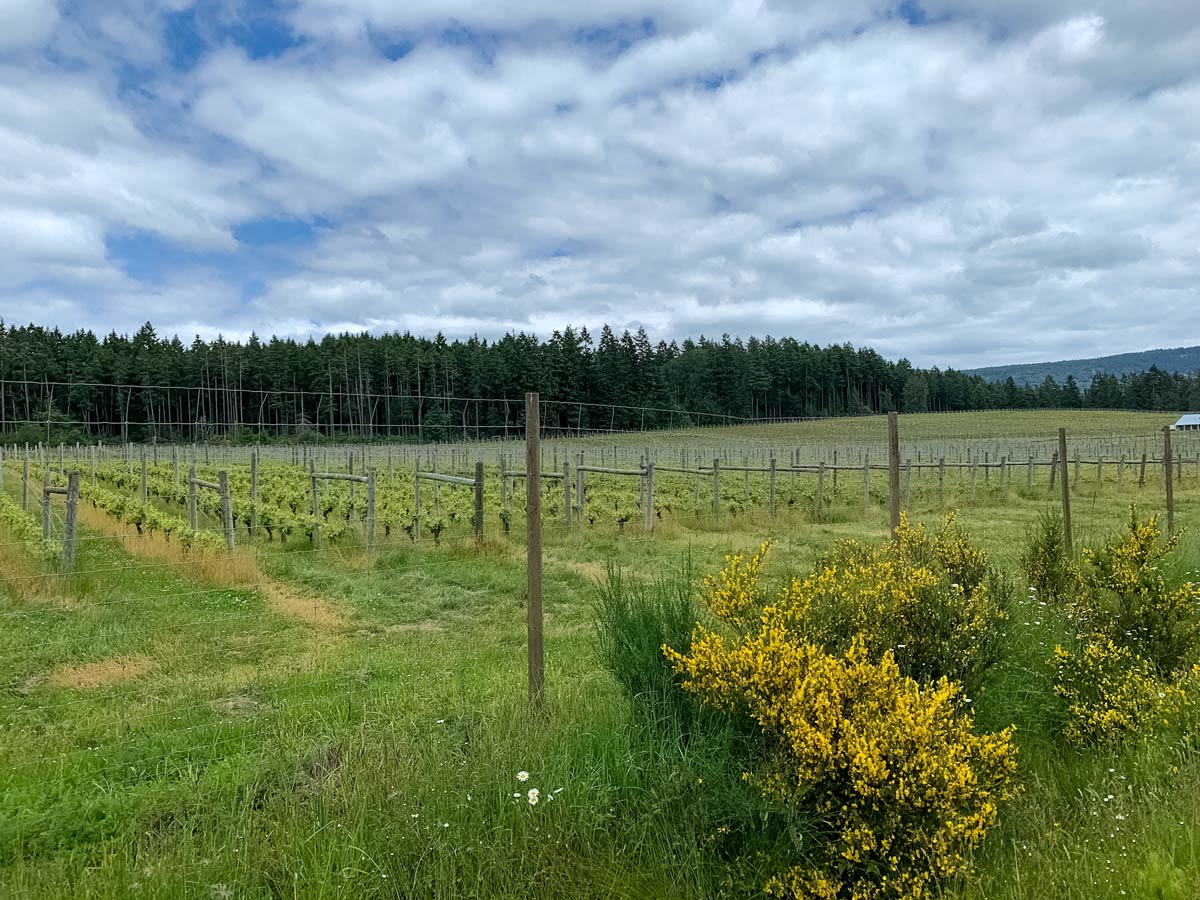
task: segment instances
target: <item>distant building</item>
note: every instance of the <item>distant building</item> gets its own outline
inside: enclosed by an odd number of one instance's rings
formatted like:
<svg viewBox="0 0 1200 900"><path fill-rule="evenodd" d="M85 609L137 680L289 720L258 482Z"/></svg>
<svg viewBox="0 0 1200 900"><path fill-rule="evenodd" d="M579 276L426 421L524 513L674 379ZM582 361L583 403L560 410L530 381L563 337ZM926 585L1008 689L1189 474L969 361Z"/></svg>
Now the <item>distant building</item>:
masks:
<svg viewBox="0 0 1200 900"><path fill-rule="evenodd" d="M1200 413L1184 414L1172 427L1175 430L1189 430L1200 431Z"/></svg>

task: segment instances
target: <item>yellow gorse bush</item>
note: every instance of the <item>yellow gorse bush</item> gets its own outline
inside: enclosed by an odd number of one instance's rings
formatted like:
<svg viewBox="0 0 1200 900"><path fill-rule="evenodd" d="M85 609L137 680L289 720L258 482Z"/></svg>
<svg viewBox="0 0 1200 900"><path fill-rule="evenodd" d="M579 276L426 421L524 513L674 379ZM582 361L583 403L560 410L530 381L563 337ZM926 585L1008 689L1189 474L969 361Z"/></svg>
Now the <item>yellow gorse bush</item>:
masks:
<svg viewBox="0 0 1200 900"><path fill-rule="evenodd" d="M1150 661L1161 675L1166 676L1184 669L1200 644L1200 585L1190 582L1172 586L1165 571L1167 558L1178 548L1180 534L1163 538L1155 515L1140 521L1133 507L1125 535L1096 550L1084 549L1084 588L1076 603L1080 621L1126 645L1138 656Z"/></svg>
<svg viewBox="0 0 1200 900"><path fill-rule="evenodd" d="M737 627L742 627L758 615L762 604L762 595L758 584L767 554L773 544L769 540L763 542L758 552L747 560L741 555L726 555L726 565L716 577L705 577L703 584L706 602L719 618Z"/></svg>
<svg viewBox="0 0 1200 900"><path fill-rule="evenodd" d="M985 607L987 562L954 534L941 541L905 524L899 539L880 549L845 543L808 579L792 581L765 603L759 583L766 546L748 564L731 557L724 573L704 584L712 613L733 628L732 635L697 626L687 653L663 648L686 688L711 706L750 717L768 739L773 762L746 776L769 799L815 815L826 838L802 863L770 880L767 891L782 897L916 900L931 895L937 881L965 870L969 856L996 820L998 805L1015 792L1016 753L1010 729L997 734L975 734L958 685L944 677L927 683L905 675L888 640L901 631L916 640L926 606L936 597L945 616L960 615L964 631L976 617L972 602ZM951 568L963 582L946 583ZM967 644L954 652L971 653Z"/></svg>
<svg viewBox="0 0 1200 900"><path fill-rule="evenodd" d="M1147 739L1167 728L1188 726L1196 685L1200 683L1200 666L1191 665L1200 649L1200 587L1193 583L1171 584L1166 572L1167 557L1178 547L1179 535L1163 538L1155 516L1140 521L1133 508L1125 534L1100 548L1083 550L1084 565L1073 606L1077 632L1075 645L1055 649L1055 693L1066 701L1067 722L1063 734L1076 745L1111 743L1132 738Z"/></svg>
<svg viewBox="0 0 1200 900"><path fill-rule="evenodd" d="M1190 707L1189 686L1200 678L1200 665L1185 675L1169 680L1162 679L1149 661L1136 656L1127 648L1104 636L1096 636L1075 652L1056 646L1055 657L1058 667L1054 691L1067 702L1068 721L1063 732L1068 740L1079 745L1114 743L1130 737L1145 739L1177 724Z"/></svg>
<svg viewBox="0 0 1200 900"><path fill-rule="evenodd" d="M913 525L903 515L895 539L876 547L849 541L843 542L824 558L815 574L789 588L771 614L784 617L815 642L832 651L845 651L856 638L863 641L872 659L879 659L890 651L903 673L919 680L933 680L945 676L974 691L985 669L994 661L1006 615L986 553L972 547L951 516L931 535L922 524Z"/></svg>

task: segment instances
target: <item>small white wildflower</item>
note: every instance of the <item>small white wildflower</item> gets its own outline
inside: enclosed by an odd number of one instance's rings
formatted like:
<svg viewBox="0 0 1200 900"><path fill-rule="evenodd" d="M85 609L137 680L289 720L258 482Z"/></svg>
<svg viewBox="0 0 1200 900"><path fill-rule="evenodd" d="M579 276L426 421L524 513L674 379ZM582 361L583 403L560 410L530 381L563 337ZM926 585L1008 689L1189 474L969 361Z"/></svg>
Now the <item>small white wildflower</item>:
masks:
<svg viewBox="0 0 1200 900"><path fill-rule="evenodd" d="M522 783L528 781L529 777L529 772L522 770L517 773L517 780Z"/></svg>
<svg viewBox="0 0 1200 900"><path fill-rule="evenodd" d="M530 788L527 794L527 798L529 805L534 806L539 802L540 796L540 791L536 788Z"/></svg>

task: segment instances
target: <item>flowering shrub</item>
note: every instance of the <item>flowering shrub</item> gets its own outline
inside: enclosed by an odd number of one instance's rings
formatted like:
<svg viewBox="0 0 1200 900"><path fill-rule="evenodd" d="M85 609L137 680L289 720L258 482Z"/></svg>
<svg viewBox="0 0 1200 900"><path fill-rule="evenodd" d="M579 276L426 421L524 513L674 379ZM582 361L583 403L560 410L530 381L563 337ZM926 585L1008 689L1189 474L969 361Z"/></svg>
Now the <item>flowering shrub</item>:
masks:
<svg viewBox="0 0 1200 900"><path fill-rule="evenodd" d="M914 898L926 896L934 881L963 871L969 854L996 820L998 804L1014 793L1015 756L1010 730L991 735L975 735L970 716L959 711L957 686L944 679L927 688L901 674L891 654L872 662L864 643L856 640L844 655L831 655L812 643L797 639L777 623L765 623L759 632L734 641L701 629L687 655L667 651L684 677L684 686L714 707L748 714L770 739L775 761L765 770L746 775L767 797L791 806L809 805L827 828L827 839L810 860L771 879L767 891L782 897L857 898Z"/></svg>
<svg viewBox="0 0 1200 900"><path fill-rule="evenodd" d="M1189 708L1188 681L1200 678L1200 666L1187 675L1170 680L1160 679L1150 661L1136 656L1126 647L1115 643L1108 637L1096 636L1074 652L1057 647L1054 654L1059 667L1054 691L1067 702L1068 720L1064 733L1068 740L1079 745L1114 743L1131 736L1145 738L1175 725Z"/></svg>
<svg viewBox="0 0 1200 900"><path fill-rule="evenodd" d="M741 555L726 556L726 565L717 576L704 577L703 586L706 602L718 617L736 627L744 627L760 614L764 598L758 584L767 554L773 544L768 540L763 543L757 553L748 560Z"/></svg>
<svg viewBox="0 0 1200 900"><path fill-rule="evenodd" d="M1191 582L1173 585L1165 572L1168 556L1178 547L1178 535L1164 539L1153 516L1142 521L1132 509L1126 534L1097 550L1085 549L1079 590L1072 604L1078 631L1075 647L1056 647L1055 693L1066 701L1067 723L1063 732L1069 741L1081 745L1117 742L1134 736L1144 739L1173 726L1188 727L1185 714L1193 708L1189 695L1200 682L1200 666L1189 668L1200 648L1200 587Z"/></svg>
<svg viewBox="0 0 1200 900"><path fill-rule="evenodd" d="M1178 546L1179 534L1163 538L1154 515L1140 522L1135 508L1131 508L1127 534L1099 549L1083 551L1085 589L1078 600L1081 616L1098 631L1129 647L1135 654L1150 661L1160 675L1170 675L1183 669L1200 644L1200 585L1190 582L1172 586L1164 569L1166 559Z"/></svg>
<svg viewBox="0 0 1200 900"><path fill-rule="evenodd" d="M948 522L935 537L904 522L896 540L878 549L844 542L808 580L794 580L768 602L759 584L765 547L748 563L732 556L721 575L704 583L709 606L732 635L697 626L687 652L663 648L685 687L709 706L748 717L764 735L771 762L746 777L769 799L816 817L823 838L801 863L771 879L767 891L781 897L870 900L928 897L936 881L965 870L969 854L995 822L998 805L1015 792L1016 753L1010 729L998 734L975 734L958 685L944 677L923 684L901 668L901 648L905 665L927 673L949 667L973 673L980 648L970 630L991 631L1002 616L990 602L988 561ZM944 656L936 641L949 643L949 655ZM909 646L891 649L899 635Z"/></svg>
<svg viewBox="0 0 1200 900"><path fill-rule="evenodd" d="M1003 607L1007 589L993 571L983 550L974 549L950 516L933 535L903 517L895 539L875 547L844 541L821 561L817 571L802 582L792 584L782 601L791 626L831 652L844 652L856 638L863 641L871 658L877 660L890 651L902 673L923 682L947 677L974 691L996 656L1006 614Z"/></svg>

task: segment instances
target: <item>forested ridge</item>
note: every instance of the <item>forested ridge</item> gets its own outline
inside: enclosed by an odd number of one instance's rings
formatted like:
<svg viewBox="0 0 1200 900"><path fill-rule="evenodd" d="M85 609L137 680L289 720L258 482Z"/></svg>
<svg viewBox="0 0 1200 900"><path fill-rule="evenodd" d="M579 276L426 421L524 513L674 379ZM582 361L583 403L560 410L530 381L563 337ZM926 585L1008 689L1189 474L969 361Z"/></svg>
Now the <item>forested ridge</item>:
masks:
<svg viewBox="0 0 1200 900"><path fill-rule="evenodd" d="M791 338L705 338L653 343L643 331L616 333L606 325L595 338L585 329L563 328L544 340L527 333L508 334L498 340L427 338L405 333L328 335L318 341L251 337L247 342L161 339L149 322L131 336L8 325L0 321L0 430L10 440L168 440L351 437L355 439L485 437L516 433L522 420L521 398L527 390L541 391L547 430L576 432L686 426L759 419L1000 408L1090 407L1159 410L1200 408L1200 376L1173 375L1154 368L1136 375L1098 375L1083 389L1071 378L1024 387L1009 380L997 383L953 369L922 369L849 344L822 347Z"/></svg>

